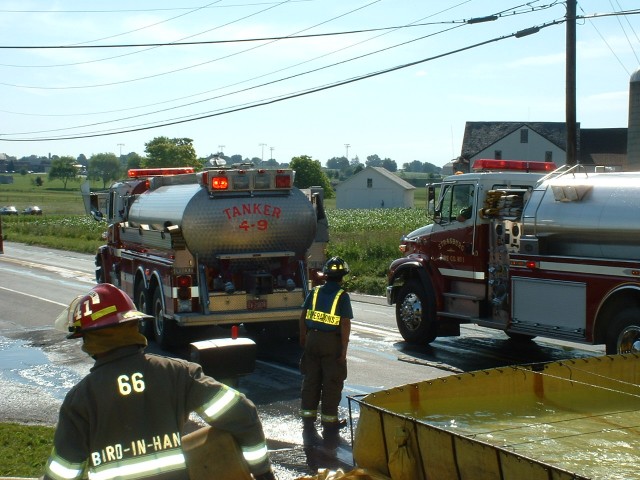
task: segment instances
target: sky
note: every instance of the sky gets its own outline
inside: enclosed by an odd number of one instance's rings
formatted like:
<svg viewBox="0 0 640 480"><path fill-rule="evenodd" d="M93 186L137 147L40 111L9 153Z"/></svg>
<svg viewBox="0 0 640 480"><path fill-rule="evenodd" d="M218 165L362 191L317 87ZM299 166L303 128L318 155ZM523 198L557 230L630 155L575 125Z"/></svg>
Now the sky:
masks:
<svg viewBox="0 0 640 480"><path fill-rule="evenodd" d="M550 0L265 0L90 0L0 0L0 153L18 157L107 153L144 155L145 144L157 137L190 138L199 158L218 152L286 163L296 156L307 155L325 165L328 159L345 156L364 163L370 154L394 160L399 167L415 160L441 166L459 155L467 121L562 122L566 121L566 4ZM576 117L582 128L627 128L629 80L640 65L640 2L628 0L579 0L576 30ZM516 38L514 33L533 27L541 27L537 33ZM494 21L478 22L468 20L494 16Z"/></svg>

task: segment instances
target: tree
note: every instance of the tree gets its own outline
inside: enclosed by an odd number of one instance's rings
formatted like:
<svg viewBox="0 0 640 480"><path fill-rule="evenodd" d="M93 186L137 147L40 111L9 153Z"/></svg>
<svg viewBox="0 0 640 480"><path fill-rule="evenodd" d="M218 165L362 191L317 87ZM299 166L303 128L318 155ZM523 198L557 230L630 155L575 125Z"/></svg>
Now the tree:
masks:
<svg viewBox="0 0 640 480"><path fill-rule="evenodd" d="M99 153L91 156L88 162L88 172L87 177L92 180L101 180L103 184L103 188L106 188L108 182L118 179L120 174L120 162L114 153Z"/></svg>
<svg viewBox="0 0 640 480"><path fill-rule="evenodd" d="M327 168L331 169L340 170L346 170L349 166L349 162L347 158L345 157L334 157L328 160L327 161Z"/></svg>
<svg viewBox="0 0 640 480"><path fill-rule="evenodd" d="M289 167L295 171L295 176L294 185L299 188L308 188L312 186L321 186L324 190L324 197L329 198L333 197L333 191L328 177L322 170L320 161L314 160L306 154L298 157L293 157Z"/></svg>
<svg viewBox="0 0 640 480"><path fill-rule="evenodd" d="M142 161L142 166L146 168L167 167L186 167L184 166L200 167L196 153L192 143L194 140L187 138L175 138L171 139L163 136L157 137L145 144L145 151L148 157Z"/></svg>
<svg viewBox="0 0 640 480"><path fill-rule="evenodd" d="M367 156L366 166L374 167L378 167L382 166L382 161L377 154Z"/></svg>
<svg viewBox="0 0 640 480"><path fill-rule="evenodd" d="M232 164L239 164L243 162L243 158L242 155L236 154L229 157L229 163Z"/></svg>
<svg viewBox="0 0 640 480"><path fill-rule="evenodd" d="M64 190L66 190L68 181L77 177L78 173L78 169L75 165L76 159L69 156L64 156L53 159L48 176L50 180L60 179L63 182Z"/></svg>
<svg viewBox="0 0 640 480"><path fill-rule="evenodd" d="M407 172L422 172L423 170L423 163L417 160L415 160L410 163L404 163L403 165L403 169Z"/></svg>
<svg viewBox="0 0 640 480"><path fill-rule="evenodd" d="M141 168L144 158L138 154L134 152L131 152L125 156L126 160L126 168L129 169L134 169Z"/></svg>
<svg viewBox="0 0 640 480"><path fill-rule="evenodd" d="M396 172L397 170L397 165L395 161L388 158L385 158L382 162L381 166L391 172Z"/></svg>

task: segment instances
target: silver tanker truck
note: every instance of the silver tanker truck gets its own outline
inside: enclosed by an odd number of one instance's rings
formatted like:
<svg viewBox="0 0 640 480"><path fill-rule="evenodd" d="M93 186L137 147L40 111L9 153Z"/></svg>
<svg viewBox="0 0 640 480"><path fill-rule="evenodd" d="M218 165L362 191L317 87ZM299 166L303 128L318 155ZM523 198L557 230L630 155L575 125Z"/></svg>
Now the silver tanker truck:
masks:
<svg viewBox="0 0 640 480"><path fill-rule="evenodd" d="M156 318L144 325L144 332L163 346L181 343L181 327L244 325L248 329L269 328L280 335L295 333L302 303L324 261L324 248L328 240L328 229L322 202L322 189L314 187L304 191L294 187L294 172L289 169L261 169L244 164L231 166L214 165L197 173L189 168L134 169L129 171L129 178L112 184L108 192L90 193L84 185L85 206L92 215L107 222L106 242L96 254L96 281L112 283L127 292L139 308Z"/></svg>
<svg viewBox="0 0 640 480"><path fill-rule="evenodd" d="M403 236L400 247L403 257L393 261L389 268L387 294L389 304L395 304L397 325L405 340L414 343L429 343L439 336L460 335L460 324L469 323L502 330L511 338L524 341L540 336L592 344L605 344L607 353L626 353L640 351L640 172L589 173L581 166L550 172L553 163L480 160L478 171L445 177L437 200L432 186L427 194L434 199L431 213L435 222Z"/></svg>

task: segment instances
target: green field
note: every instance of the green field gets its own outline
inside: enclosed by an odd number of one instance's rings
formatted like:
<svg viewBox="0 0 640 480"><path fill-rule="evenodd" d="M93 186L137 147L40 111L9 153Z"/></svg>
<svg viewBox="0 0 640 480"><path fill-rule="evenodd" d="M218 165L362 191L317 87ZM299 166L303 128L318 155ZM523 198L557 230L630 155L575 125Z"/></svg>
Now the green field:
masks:
<svg viewBox="0 0 640 480"><path fill-rule="evenodd" d="M345 287L351 291L374 295L384 295L386 284L386 272L390 262L399 256L398 244L401 236L427 223L424 209L426 193L424 188L415 190L415 209L377 209L339 210L335 208L335 198L325 201L330 230L328 256L339 255L349 263L352 273L345 281ZM20 211L30 205L39 205L45 213L41 216L2 216L2 229L5 240L85 253L94 253L98 247L103 244L102 235L106 228L106 224L97 222L85 214L79 182L69 182L66 191L60 181L49 181L43 176L44 185L38 188L33 181L37 175L14 175L14 183L10 185L0 184L0 206L13 205ZM101 188L102 184L96 183L93 188Z"/></svg>

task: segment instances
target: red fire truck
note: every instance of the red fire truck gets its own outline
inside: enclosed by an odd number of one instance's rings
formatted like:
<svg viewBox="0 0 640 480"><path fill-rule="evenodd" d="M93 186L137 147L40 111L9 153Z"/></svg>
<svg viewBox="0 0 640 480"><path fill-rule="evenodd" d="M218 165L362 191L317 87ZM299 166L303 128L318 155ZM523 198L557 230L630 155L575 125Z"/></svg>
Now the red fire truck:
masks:
<svg viewBox="0 0 640 480"><path fill-rule="evenodd" d="M500 160L477 160L473 172L444 178L437 200L434 186L428 186L429 212L435 222L404 236L399 247L404 256L392 262L388 272L387 300L395 306L397 326L406 341L419 344L429 343L439 336L458 336L461 324L467 323L502 330L511 338L525 340L540 336L592 344L605 344L607 353L640 351L640 172L588 172L581 166L555 168L552 163Z"/></svg>
<svg viewBox="0 0 640 480"><path fill-rule="evenodd" d="M99 248L96 258L96 281L111 283L123 289L134 301L138 308L154 316L156 321L144 324L144 333L155 338L160 345L167 346L181 342L181 327L243 324L249 329L277 326L280 334L290 334L296 330L302 303L310 285L314 281L313 272L322 269L328 229L322 203L322 189L314 187L303 191L293 186L294 172L289 169L262 169L243 164L229 167L216 165L196 173L190 168L133 169L128 172L129 178L112 184L108 192L89 193L86 183L83 187L86 210L96 218L107 220L106 244Z"/></svg>

